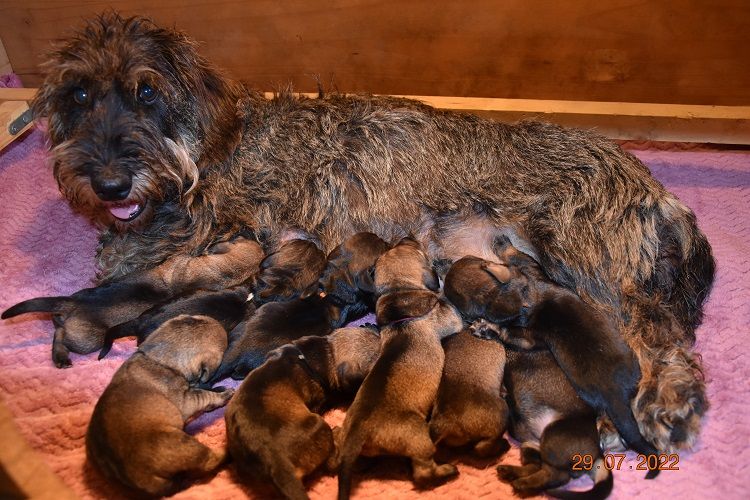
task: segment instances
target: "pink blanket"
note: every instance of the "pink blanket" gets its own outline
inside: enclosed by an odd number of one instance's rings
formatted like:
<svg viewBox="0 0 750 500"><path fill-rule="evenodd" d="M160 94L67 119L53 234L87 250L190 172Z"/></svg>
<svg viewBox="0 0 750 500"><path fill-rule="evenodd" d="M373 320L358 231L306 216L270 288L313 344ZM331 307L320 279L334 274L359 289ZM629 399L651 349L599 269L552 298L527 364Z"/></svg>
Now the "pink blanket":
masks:
<svg viewBox="0 0 750 500"><path fill-rule="evenodd" d="M698 333L698 350L704 357L711 409L694 452L680 454L679 471L664 471L655 481L645 481L643 472L627 469L637 462L628 460L615 475L614 498L631 498L641 494L649 498L746 498L750 491L750 383L750 290L747 283L750 261L750 151L670 151L642 150L635 153L650 166L656 177L697 212L701 228L709 235L718 264L717 281L707 308L706 320ZM123 494L85 464L84 435L93 406L115 370L134 349L133 341L118 342L108 358L98 363L93 356L73 356L74 367L66 370L55 369L50 358L52 324L42 316L28 316L0 322L0 394L31 444L74 491L86 498L112 498ZM36 130L0 154L0 308L34 296L68 294L89 285L93 276L96 232L83 217L74 214L59 194L51 174L42 134ZM459 463L460 478L422 495L429 498L498 498L511 495L511 489L496 479L493 463L482 463L465 459ZM376 465L360 473L354 498L413 498L419 496L408 479L408 466L398 461ZM228 469L209 481L177 494L177 498L233 498L243 493L266 498L269 491L239 486ZM224 444L224 426L221 410L201 418L189 427L203 441L216 447ZM336 478L324 475L310 480L312 498L333 498L336 487ZM343 412L335 410L328 415L331 422L340 422ZM502 461L517 461L518 454L515 448Z"/></svg>

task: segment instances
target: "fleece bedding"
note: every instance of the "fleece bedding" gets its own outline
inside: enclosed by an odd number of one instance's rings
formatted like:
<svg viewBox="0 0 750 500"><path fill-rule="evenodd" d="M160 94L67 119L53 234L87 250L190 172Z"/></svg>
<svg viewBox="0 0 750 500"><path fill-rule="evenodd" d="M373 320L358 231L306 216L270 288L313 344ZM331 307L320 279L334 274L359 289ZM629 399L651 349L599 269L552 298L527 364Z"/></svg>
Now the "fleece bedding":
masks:
<svg viewBox="0 0 750 500"><path fill-rule="evenodd" d="M698 331L696 349L702 354L711 408L704 420L702 433L693 451L679 454L679 471L664 471L653 481L644 480L644 472L635 470L635 455L631 453L615 474L614 498L741 499L750 496L750 294L750 151L673 148L662 150L637 145L633 152L649 166L653 174L697 213L699 224L711 242L718 263L715 287L707 305L705 321ZM135 350L134 340L118 341L109 357L99 362L95 356L72 355L73 368L61 370L54 367L49 353L53 326L44 315L28 315L0 322L0 395L25 437L51 469L82 498L125 498L127 493L103 479L85 460L84 434L95 403L119 365ZM67 295L92 284L97 233L85 218L72 212L59 193L51 174L43 133L35 130L0 153L0 310L32 296ZM396 460L375 461L356 474L354 498L440 498L463 499L512 497L511 488L497 480L494 467L499 462L518 463L518 448L496 461L477 461L465 456L455 459L461 474L457 480L423 493L412 488L406 463ZM268 498L273 492L264 484L241 485L229 467L210 479L176 495L180 499ZM219 447L225 444L223 412L219 409L192 422L187 429L208 445ZM336 478L321 474L308 480L311 498L335 498ZM325 416L332 425L342 422L344 411L335 409Z"/></svg>

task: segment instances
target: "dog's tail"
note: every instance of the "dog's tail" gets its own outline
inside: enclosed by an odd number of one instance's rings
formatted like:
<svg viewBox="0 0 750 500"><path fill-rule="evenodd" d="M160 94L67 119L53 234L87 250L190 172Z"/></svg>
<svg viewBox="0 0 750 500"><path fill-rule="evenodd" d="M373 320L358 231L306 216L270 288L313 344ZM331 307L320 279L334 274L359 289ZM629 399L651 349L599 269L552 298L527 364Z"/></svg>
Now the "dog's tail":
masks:
<svg viewBox="0 0 750 500"><path fill-rule="evenodd" d="M610 403L607 413L623 439L630 448L647 457L651 455L658 456L658 452L654 446L647 442L640 432L637 422L629 405L624 402L630 399L614 399L608 402ZM648 479L654 479L659 473L658 464L656 469L650 469L644 478ZM647 459L646 464L651 463Z"/></svg>
<svg viewBox="0 0 750 500"><path fill-rule="evenodd" d="M138 330L139 318L135 318L135 319L122 323L108 329L104 336L103 346L98 355L98 360L100 360L107 356L113 345L114 340L121 338L133 336L138 336ZM139 343L141 342L140 335L139 337Z"/></svg>
<svg viewBox="0 0 750 500"><path fill-rule="evenodd" d="M349 433L349 438L344 441L339 451L338 494L338 500L348 500L351 495L352 475L355 463L364 445L365 439L361 432L354 431Z"/></svg>
<svg viewBox="0 0 750 500"><path fill-rule="evenodd" d="M613 476L611 471L605 467L604 461L601 457L594 462L591 475L595 485L589 490L585 491L571 491L558 488L545 491L547 495L564 500L602 500L607 498L610 494L613 488Z"/></svg>
<svg viewBox="0 0 750 500"><path fill-rule="evenodd" d="M23 314L33 312L39 312L60 313L74 301L69 296L57 296L55 297L42 297L30 299L19 303L5 310L0 316L1 319L8 319Z"/></svg>

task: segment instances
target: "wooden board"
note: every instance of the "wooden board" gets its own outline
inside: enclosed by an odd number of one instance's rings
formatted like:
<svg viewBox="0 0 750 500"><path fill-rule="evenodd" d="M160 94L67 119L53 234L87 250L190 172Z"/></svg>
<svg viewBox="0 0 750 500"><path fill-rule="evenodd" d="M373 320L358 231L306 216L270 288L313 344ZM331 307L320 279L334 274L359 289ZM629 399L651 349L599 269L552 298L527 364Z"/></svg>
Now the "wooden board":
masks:
<svg viewBox="0 0 750 500"><path fill-rule="evenodd" d="M0 37L0 75L11 73L13 70L1 39Z"/></svg>
<svg viewBox="0 0 750 500"><path fill-rule="evenodd" d="M13 66L28 87L40 84L40 54L82 20L111 6L126 14L148 14L164 25L176 25L204 43L203 53L232 74L262 89L276 89L290 83L299 91L316 91L318 78L325 87L347 92L592 101L734 105L750 105L750 66L747 55L750 44L750 2L746 0L656 0L644 3L634 0L577 0L569 3L550 0L466 0L461 2L425 0L330 0L322 3L305 0L226 0L218 3L208 0L127 0L116 2L89 0L1 0L0 5L0 33Z"/></svg>
<svg viewBox="0 0 750 500"><path fill-rule="evenodd" d="M21 137L25 132L31 128L33 121L27 124L15 134L11 134L9 130L9 125L25 111L29 108L28 103L24 101L4 101L0 100L0 151L13 141Z"/></svg>

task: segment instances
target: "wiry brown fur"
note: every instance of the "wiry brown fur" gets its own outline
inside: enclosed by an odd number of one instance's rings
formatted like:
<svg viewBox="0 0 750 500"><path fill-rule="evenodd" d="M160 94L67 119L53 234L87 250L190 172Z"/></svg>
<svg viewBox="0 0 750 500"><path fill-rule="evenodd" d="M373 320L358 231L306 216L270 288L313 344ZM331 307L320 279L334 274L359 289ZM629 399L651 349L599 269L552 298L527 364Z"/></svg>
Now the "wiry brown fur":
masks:
<svg viewBox="0 0 750 500"><path fill-rule="evenodd" d="M706 238L696 227L694 215L650 175L645 165L606 139L587 132L531 122L510 125L439 110L408 100L387 97L331 95L317 100L282 95L270 101L227 80L200 56L185 34L158 28L145 19L105 15L95 20L56 50L46 66L48 75L33 106L36 114L49 117L56 177L70 202L93 213L105 226L99 258L103 276L112 277L158 263L174 253L195 252L227 234L249 228L265 235L272 246L281 230L290 226L311 232L329 249L355 231L371 231L386 239L414 232L435 257L456 257L491 247L497 233L509 234L515 246L537 256L547 276L611 314L623 318L623 333L646 367L640 388L636 406L654 406L663 416L641 420L650 438L668 450L690 444L705 408L692 403L704 399L702 384L685 385L678 381L696 377L692 369L666 355L675 347L689 349L713 280L714 264ZM111 168L103 160L107 151L124 160L114 165L133 172L133 197L149 208L130 224L113 222L89 186L89 178ZM657 314L673 315L678 328L648 333L641 328L653 311L643 308L642 298L658 293ZM145 79L160 91L155 105L146 108L133 102L134 82ZM89 85L97 105L83 111L72 104L71 86ZM484 240L463 247L462 225L477 227ZM115 146L122 135L133 147L123 152ZM693 412L682 425L676 418L688 406ZM677 399L671 396L673 383L681 384ZM631 287L634 297L624 296L624 288Z"/></svg>

